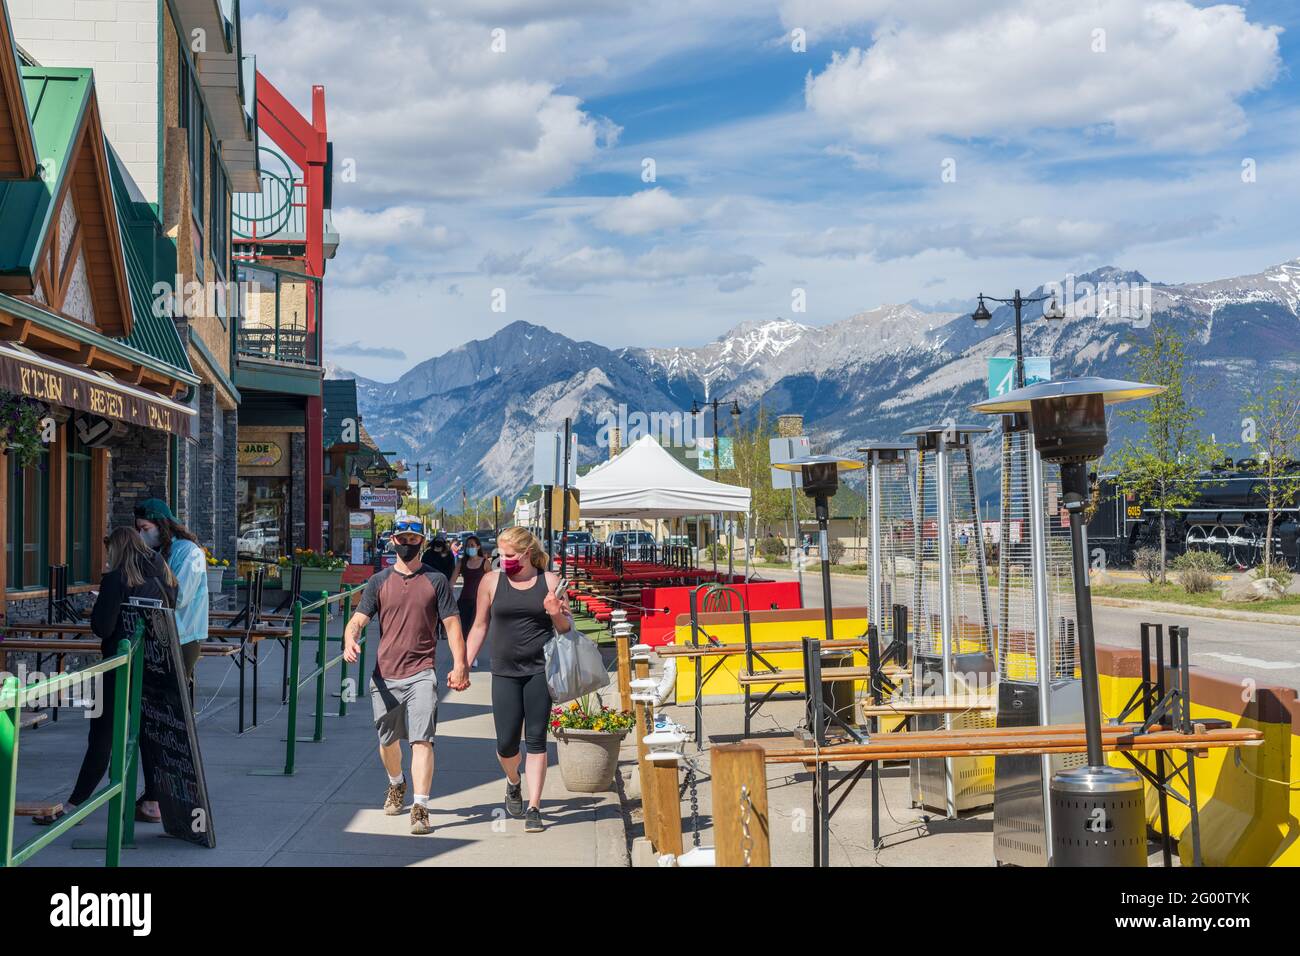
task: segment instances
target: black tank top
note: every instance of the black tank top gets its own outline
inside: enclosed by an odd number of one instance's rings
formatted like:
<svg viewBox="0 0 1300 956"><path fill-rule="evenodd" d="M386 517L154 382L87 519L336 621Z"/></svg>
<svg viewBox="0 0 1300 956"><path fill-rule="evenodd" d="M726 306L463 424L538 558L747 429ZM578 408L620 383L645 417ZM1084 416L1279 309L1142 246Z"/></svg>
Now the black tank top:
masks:
<svg viewBox="0 0 1300 956"><path fill-rule="evenodd" d="M512 586L504 572L500 576L491 604L489 630L491 669L495 676L525 677L543 673L545 668L544 647L553 635L553 625L543 606L547 585L545 573L539 571L532 587L520 590Z"/></svg>

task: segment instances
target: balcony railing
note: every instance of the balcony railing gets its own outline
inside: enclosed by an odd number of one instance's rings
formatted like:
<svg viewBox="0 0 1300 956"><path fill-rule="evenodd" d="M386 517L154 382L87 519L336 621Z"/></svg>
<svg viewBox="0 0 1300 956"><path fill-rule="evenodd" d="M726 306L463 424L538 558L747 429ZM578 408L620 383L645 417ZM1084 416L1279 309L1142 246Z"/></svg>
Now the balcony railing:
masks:
<svg viewBox="0 0 1300 956"><path fill-rule="evenodd" d="M238 272L242 300L239 319L236 329L236 352L241 357L312 366L321 365L321 280L302 274L261 265L240 265Z"/></svg>

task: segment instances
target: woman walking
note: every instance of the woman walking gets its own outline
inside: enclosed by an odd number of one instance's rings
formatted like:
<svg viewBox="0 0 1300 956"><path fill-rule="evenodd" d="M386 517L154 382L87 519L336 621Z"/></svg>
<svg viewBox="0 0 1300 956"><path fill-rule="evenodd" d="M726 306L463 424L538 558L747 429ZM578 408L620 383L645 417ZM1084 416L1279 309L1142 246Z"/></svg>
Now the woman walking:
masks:
<svg viewBox="0 0 1300 956"><path fill-rule="evenodd" d="M133 597L161 601L165 607L175 606L177 582L165 561L145 544L140 535L131 527L118 527L106 539L108 568L102 578L91 616L91 632L100 638L102 658L117 656L119 641L132 638L121 610ZM119 670L105 680L98 713L90 719L87 747L77 779L67 805L73 809L92 797L109 766L112 745L114 706ZM149 763L151 751L142 747L141 754L144 761L145 789L136 806L136 819L145 822L159 822L161 818L152 784L153 776ZM60 811L52 815L33 817L38 826L51 824L65 814Z"/></svg>
<svg viewBox="0 0 1300 956"><path fill-rule="evenodd" d="M512 527L498 537L501 570L488 572L478 589L476 617L470 633L467 655L471 661L486 639L491 639L492 706L497 739L497 755L507 779L505 806L510 816L525 818L525 832L541 832L544 827L539 809L547 765L546 737L551 701L545 677L544 646L555 631L566 632L574 625L565 599L556 595L559 576L547 570L550 561L536 537L522 527ZM528 803L525 811L520 774L521 732L527 753Z"/></svg>
<svg viewBox="0 0 1300 956"><path fill-rule="evenodd" d="M450 584L453 590L458 579L462 582L461 592L457 599L457 606L460 616L463 633L468 633L476 618L477 596L484 576L492 571L489 558L482 554L481 544L477 536L471 536L466 539L464 548L450 576ZM469 658L472 666L477 662L471 654Z"/></svg>
<svg viewBox="0 0 1300 956"><path fill-rule="evenodd" d="M194 668L201 653L201 641L207 637L209 621L209 604L205 555L195 535L177 521L167 504L159 499L147 499L134 509L136 528L148 546L158 552L170 568L177 582L175 616L187 681L192 680Z"/></svg>

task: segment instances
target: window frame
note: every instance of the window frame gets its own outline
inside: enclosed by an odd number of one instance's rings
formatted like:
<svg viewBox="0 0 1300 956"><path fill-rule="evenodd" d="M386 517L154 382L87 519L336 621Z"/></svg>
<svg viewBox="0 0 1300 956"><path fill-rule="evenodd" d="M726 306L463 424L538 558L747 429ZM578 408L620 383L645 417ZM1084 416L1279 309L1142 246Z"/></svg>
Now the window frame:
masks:
<svg viewBox="0 0 1300 956"><path fill-rule="evenodd" d="M25 534L26 482L25 474L28 469L19 468L16 456L7 453L6 469L8 469L6 539L6 547L8 554L5 589L18 592L38 590L48 586L50 541L49 526L50 498L48 452L43 450L41 459L33 466L41 477L40 513L38 525L41 530L38 550L39 558L36 582L25 581L24 574L28 545Z"/></svg>

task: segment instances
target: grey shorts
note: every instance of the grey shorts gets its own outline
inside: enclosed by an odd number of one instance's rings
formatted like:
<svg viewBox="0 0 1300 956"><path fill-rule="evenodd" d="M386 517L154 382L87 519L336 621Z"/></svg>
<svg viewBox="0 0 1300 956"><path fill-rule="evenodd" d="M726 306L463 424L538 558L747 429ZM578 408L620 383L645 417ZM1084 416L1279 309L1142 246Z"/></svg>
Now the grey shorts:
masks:
<svg viewBox="0 0 1300 956"><path fill-rule="evenodd" d="M433 743L437 725L437 680L435 670L431 668L408 677L399 679L385 679L376 673L371 676L370 691L375 724L381 745L387 746L398 740Z"/></svg>

